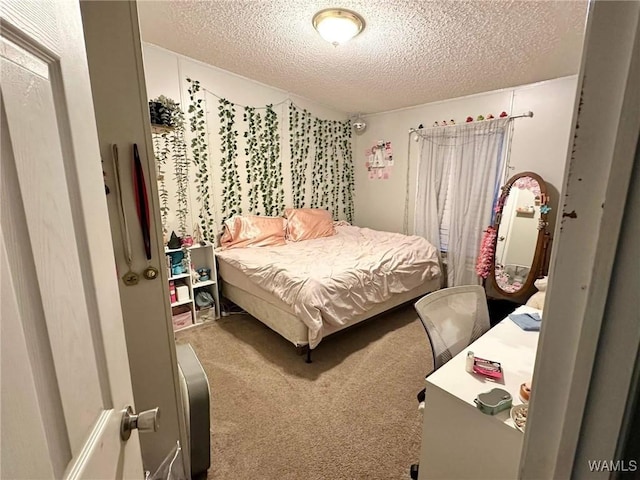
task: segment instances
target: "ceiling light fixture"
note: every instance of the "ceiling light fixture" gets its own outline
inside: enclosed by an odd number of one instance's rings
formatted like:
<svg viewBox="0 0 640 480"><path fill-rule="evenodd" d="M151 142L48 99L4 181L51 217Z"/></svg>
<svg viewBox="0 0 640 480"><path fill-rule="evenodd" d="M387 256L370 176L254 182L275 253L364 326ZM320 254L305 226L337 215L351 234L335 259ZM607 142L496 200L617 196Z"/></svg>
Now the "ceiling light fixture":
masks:
<svg viewBox="0 0 640 480"><path fill-rule="evenodd" d="M312 22L314 27L318 32L322 38L336 46L346 42L362 32L365 26L365 20L358 14L349 10L338 8L332 8L318 11L314 16Z"/></svg>

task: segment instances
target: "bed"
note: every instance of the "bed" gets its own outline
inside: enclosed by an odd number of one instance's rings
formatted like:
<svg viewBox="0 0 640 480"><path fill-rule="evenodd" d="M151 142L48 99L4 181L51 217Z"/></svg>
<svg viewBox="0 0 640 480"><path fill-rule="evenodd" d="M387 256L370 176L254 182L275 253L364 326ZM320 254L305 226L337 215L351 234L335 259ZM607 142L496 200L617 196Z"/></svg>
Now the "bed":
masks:
<svg viewBox="0 0 640 480"><path fill-rule="evenodd" d="M295 345L300 353L306 350L308 362L312 351L324 337L440 288L441 278L436 249L422 237L410 236L340 224L335 224L335 235L279 245L215 250L223 295Z"/></svg>

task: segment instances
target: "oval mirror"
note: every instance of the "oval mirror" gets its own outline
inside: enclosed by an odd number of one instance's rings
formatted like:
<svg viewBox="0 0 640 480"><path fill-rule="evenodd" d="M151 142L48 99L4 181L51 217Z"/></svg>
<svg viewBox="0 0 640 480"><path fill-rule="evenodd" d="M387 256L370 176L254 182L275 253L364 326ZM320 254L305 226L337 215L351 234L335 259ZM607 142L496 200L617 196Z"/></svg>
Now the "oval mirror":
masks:
<svg viewBox="0 0 640 480"><path fill-rule="evenodd" d="M545 273L547 256L546 252L549 240L547 214L550 210L546 184L539 175L531 172L524 172L513 176L505 185L496 206L494 227L496 232L493 269L489 277L489 282L498 295L516 302L523 303L536 291L534 281Z"/></svg>

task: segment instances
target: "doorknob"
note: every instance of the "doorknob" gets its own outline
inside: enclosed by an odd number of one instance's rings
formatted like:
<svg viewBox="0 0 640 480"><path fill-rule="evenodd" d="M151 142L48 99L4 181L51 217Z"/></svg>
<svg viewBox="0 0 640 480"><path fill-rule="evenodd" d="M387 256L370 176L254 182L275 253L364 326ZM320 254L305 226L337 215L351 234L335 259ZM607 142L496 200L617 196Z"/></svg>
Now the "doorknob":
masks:
<svg viewBox="0 0 640 480"><path fill-rule="evenodd" d="M126 441L130 438L132 430L137 429L141 432L156 432L159 427L159 419L160 413L158 407L144 411L138 414L134 414L131 406L128 406L124 412L121 424L121 431L120 431L122 440Z"/></svg>

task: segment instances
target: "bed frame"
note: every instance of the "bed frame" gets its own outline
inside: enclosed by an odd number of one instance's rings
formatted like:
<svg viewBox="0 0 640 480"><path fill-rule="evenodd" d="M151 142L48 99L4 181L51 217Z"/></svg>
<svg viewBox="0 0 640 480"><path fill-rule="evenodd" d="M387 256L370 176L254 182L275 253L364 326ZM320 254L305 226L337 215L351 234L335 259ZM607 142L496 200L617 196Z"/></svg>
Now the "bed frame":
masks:
<svg viewBox="0 0 640 480"><path fill-rule="evenodd" d="M306 362L311 364L311 350L308 346L308 328L293 312L291 308L279 299L259 287L254 287L251 291L224 280L225 262L220 262L219 274L223 276L221 284L223 295L286 339L293 343L299 355L307 353ZM362 314L354 316L348 323L342 326L325 325L323 334L323 338L337 332L387 311L440 288L441 284L441 275L409 291L395 295L383 303L376 304L369 310Z"/></svg>

